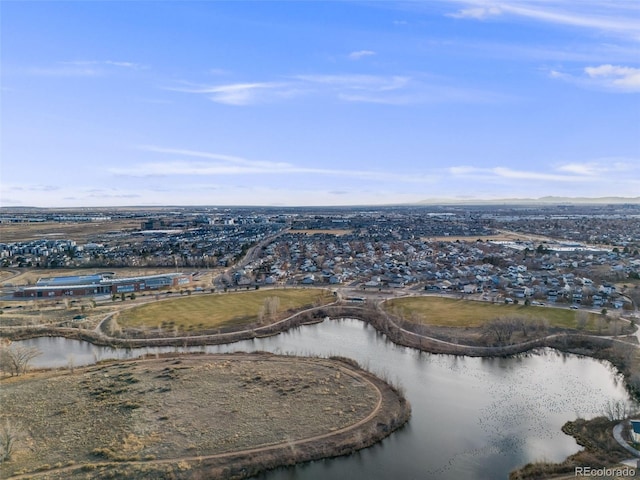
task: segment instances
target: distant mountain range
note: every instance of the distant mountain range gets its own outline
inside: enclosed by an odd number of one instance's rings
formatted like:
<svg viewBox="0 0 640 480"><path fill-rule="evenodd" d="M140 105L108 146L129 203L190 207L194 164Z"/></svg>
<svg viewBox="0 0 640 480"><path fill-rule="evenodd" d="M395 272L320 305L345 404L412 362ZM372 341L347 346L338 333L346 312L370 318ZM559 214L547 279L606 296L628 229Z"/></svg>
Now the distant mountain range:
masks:
<svg viewBox="0 0 640 480"><path fill-rule="evenodd" d="M565 204L590 205L617 204L640 204L640 197L570 197L547 196L538 198L516 198L494 199L461 198L451 199L426 199L416 203L419 205L458 205L462 204L471 205L560 205Z"/></svg>
<svg viewBox="0 0 640 480"><path fill-rule="evenodd" d="M414 206L461 205L485 205L489 206L508 205L534 206L539 205L545 206L560 205L621 205L625 204L640 205L640 197L572 197L547 196L538 198L512 198L486 199L470 197L460 198L436 198L426 199L413 203L377 205L378 206ZM191 206L183 205L173 205L155 206L125 206L111 207L107 206L95 207L54 207L14 206L0 207L0 213L13 212L36 212L59 211L87 212L140 210L145 211L161 211L169 208L186 209L195 207L202 208L261 208L277 208L271 206L267 207L258 205L246 206L231 206L227 205L209 206L195 205ZM321 206L313 207L300 206L296 207L283 206L282 208L326 208ZM362 207L367 205L345 205L341 207L329 207L338 208Z"/></svg>

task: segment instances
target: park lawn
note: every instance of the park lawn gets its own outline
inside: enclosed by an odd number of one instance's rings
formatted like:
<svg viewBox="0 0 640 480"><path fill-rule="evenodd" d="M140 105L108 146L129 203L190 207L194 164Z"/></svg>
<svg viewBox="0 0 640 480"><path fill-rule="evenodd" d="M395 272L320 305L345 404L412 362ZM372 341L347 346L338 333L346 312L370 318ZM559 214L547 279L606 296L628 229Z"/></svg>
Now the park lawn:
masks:
<svg viewBox="0 0 640 480"><path fill-rule="evenodd" d="M510 305L468 300L462 300L429 296L424 297L410 297L394 299L385 303L385 308L392 314L396 308L408 320L436 326L459 327L477 327L482 325L486 322L497 318L513 316L535 319L547 319L549 326L576 329L578 311L566 309L540 306ZM596 331L598 315L588 313L588 319L585 330Z"/></svg>
<svg viewBox="0 0 640 480"><path fill-rule="evenodd" d="M188 330L229 326L240 326L255 322L268 297L279 297L278 318L285 312L292 312L313 306L331 303L334 299L329 291L321 289L274 289L234 293L198 295L151 303L122 311L117 322L124 327L139 327L144 326L154 328L160 326Z"/></svg>

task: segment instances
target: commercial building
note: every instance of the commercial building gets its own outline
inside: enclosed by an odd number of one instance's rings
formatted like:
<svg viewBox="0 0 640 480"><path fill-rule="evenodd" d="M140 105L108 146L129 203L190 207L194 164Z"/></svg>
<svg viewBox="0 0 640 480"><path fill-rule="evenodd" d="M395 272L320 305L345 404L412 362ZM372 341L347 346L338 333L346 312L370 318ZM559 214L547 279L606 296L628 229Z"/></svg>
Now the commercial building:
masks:
<svg viewBox="0 0 640 480"><path fill-rule="evenodd" d="M25 298L46 298L70 296L76 297L80 296L109 295L164 289L162 288L184 287L192 284L192 274L172 273L124 278L115 278L111 273L103 274L61 277L52 277L39 279L36 285L18 288L14 293L14 297Z"/></svg>

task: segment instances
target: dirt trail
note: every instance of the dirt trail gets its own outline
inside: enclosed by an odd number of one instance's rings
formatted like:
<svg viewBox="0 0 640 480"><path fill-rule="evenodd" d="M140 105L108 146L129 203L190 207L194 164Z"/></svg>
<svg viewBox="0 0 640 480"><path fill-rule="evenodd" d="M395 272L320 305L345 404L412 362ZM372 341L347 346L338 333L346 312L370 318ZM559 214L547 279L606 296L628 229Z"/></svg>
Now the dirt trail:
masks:
<svg viewBox="0 0 640 480"><path fill-rule="evenodd" d="M355 430L373 420L380 412L383 401L383 393L377 385L361 373L341 365L334 365L339 371L357 380L365 383L374 389L377 398L375 406L367 416L352 424L330 432L296 440L258 446L253 448L207 455L189 456L142 461L132 461L114 462L102 461L91 464L102 466L151 465L158 465L182 462L200 462L206 460L231 458L243 455L253 455L285 448L289 449L293 446L316 442L343 434ZM43 477L54 474L55 475L81 470L88 464L76 464L69 466L56 468L40 472L34 472L10 476L8 478L15 480L22 479ZM212 359L226 359L225 354L213 354ZM158 361L155 359L138 359L137 363ZM254 358L261 358L258 354ZM253 358L250 354L247 358Z"/></svg>

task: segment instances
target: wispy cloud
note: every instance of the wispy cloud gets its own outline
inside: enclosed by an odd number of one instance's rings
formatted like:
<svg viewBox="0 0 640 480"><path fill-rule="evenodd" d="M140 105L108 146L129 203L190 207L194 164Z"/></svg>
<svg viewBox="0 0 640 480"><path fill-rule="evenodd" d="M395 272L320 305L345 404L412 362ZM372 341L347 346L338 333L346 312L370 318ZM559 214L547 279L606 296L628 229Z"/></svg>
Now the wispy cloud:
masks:
<svg viewBox="0 0 640 480"><path fill-rule="evenodd" d="M508 100L505 95L469 88L430 84L420 77L401 75L333 74L305 74L285 77L279 81L233 83L217 85L199 85L185 82L183 85L165 88L168 90L205 95L209 99L217 103L240 106L245 106L280 101L305 96L331 98L347 102L372 103L392 105L407 105L448 101L476 103L481 102L498 102Z"/></svg>
<svg viewBox="0 0 640 480"><path fill-rule="evenodd" d="M448 16L455 18L461 18L484 19L491 16L496 16L502 14L503 10L497 6L477 6L479 7L464 8L455 13L448 14Z"/></svg>
<svg viewBox="0 0 640 480"><path fill-rule="evenodd" d="M439 174L414 172L404 173L369 170L331 169L301 166L283 162L252 160L236 156L185 149L168 148L153 146L140 146L140 150L183 158L177 159L147 162L123 167L111 167L107 170L113 175L135 177L175 176L282 175L290 175L307 174L342 177L346 177L383 182L394 181L405 183L431 183L437 181ZM207 161L190 160L191 158L203 159Z"/></svg>
<svg viewBox="0 0 640 480"><path fill-rule="evenodd" d="M640 41L640 24L637 20L640 9L640 4L634 1L574 0L509 0L499 1L477 0L442 0L448 3L463 5L459 10L447 15L455 18L483 20L490 18L513 16L525 18L541 22L591 29L602 32L625 36Z"/></svg>
<svg viewBox="0 0 640 480"><path fill-rule="evenodd" d="M25 70L25 72L29 75L48 77L93 77L103 75L103 71L97 68L67 65L56 65L58 66L46 67L32 67Z"/></svg>
<svg viewBox="0 0 640 480"><path fill-rule="evenodd" d="M132 62L122 61L105 60L101 61L97 60L78 60L74 61L70 61L58 62L63 65L82 66L111 66L116 67L136 70L148 68L141 64Z"/></svg>
<svg viewBox="0 0 640 480"><path fill-rule="evenodd" d="M204 94L212 101L219 103L230 105L243 106L269 102L285 98L290 98L300 92L292 82L250 82L248 83L237 83L217 85L199 85L187 84L187 86L167 87L167 90L189 93Z"/></svg>
<svg viewBox="0 0 640 480"><path fill-rule="evenodd" d="M607 178L612 178L622 173L627 173L626 182L636 182L640 179L634 179L633 173L640 170L638 159L616 158L609 158L586 162L573 162L561 164L543 171L521 170L503 166L491 167L457 166L449 167L446 172L452 177L459 178L476 179L482 181L508 180L545 183L600 183Z"/></svg>
<svg viewBox="0 0 640 480"><path fill-rule="evenodd" d="M615 174L628 173L636 171L640 171L640 163L638 159L618 158L615 157L580 163L575 162L559 165L557 168L558 171L581 175L585 176L600 177L604 175Z"/></svg>
<svg viewBox="0 0 640 480"><path fill-rule="evenodd" d="M136 63L123 61L103 60L105 61L91 60L76 60L72 61L60 61L50 66L42 67L33 67L25 69L27 74L38 76L82 77L88 77L105 75L118 69L139 70L147 68L146 66Z"/></svg>
<svg viewBox="0 0 640 480"><path fill-rule="evenodd" d="M556 70L551 70L548 75L552 78L559 79L582 87L591 88L597 88L614 92L629 93L640 92L640 69L632 67L618 65L604 64L602 65L585 67L580 74L572 74Z"/></svg>
<svg viewBox="0 0 640 480"><path fill-rule="evenodd" d="M375 56L377 52L370 50L358 50L360 51L356 51L352 52L348 55L351 60L359 60L365 57L371 56Z"/></svg>
<svg viewBox="0 0 640 480"><path fill-rule="evenodd" d="M60 189L60 187L52 185L32 184L3 184L3 190L6 191L32 192L48 192L55 191Z"/></svg>
<svg viewBox="0 0 640 480"><path fill-rule="evenodd" d="M386 76L348 74L340 74L334 75L328 74L318 74L316 75L300 75L293 77L297 80L311 84L320 84L332 87L364 91L384 91L397 90L408 86L411 81L411 77L396 75Z"/></svg>
<svg viewBox="0 0 640 480"><path fill-rule="evenodd" d="M455 166L448 169L449 174L453 177L459 178L476 179L480 181L505 180L503 179L533 181L556 182L568 182L572 183L577 182L589 181L589 179L579 175L555 174L553 173L518 170L506 167L481 168L468 166Z"/></svg>

